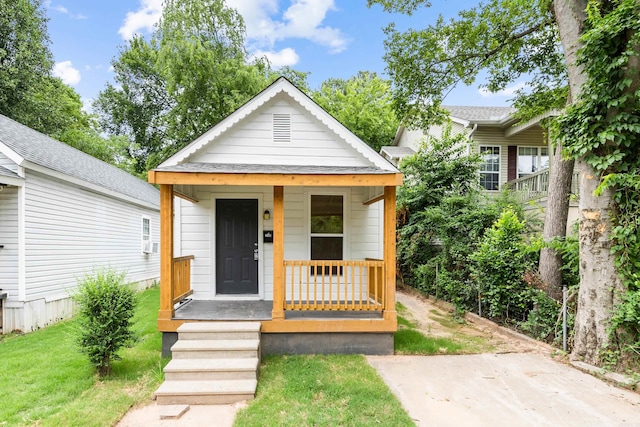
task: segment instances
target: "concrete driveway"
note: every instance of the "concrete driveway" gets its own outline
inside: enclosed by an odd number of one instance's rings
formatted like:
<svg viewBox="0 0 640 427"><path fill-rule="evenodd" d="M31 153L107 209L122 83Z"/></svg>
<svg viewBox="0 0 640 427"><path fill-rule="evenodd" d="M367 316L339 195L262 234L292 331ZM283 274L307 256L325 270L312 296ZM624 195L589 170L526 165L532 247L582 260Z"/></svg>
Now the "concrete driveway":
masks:
<svg viewBox="0 0 640 427"><path fill-rule="evenodd" d="M640 395L614 387L592 376L539 354L517 354L513 353L448 356L370 356L366 359L374 367L401 402L418 426L640 426Z"/></svg>

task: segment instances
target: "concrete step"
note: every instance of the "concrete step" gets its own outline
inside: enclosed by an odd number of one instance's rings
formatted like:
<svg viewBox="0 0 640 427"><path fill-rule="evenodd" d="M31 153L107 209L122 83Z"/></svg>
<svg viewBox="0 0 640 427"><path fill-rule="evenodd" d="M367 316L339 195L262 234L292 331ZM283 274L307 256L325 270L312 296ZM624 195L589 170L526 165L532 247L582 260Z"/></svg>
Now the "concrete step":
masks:
<svg viewBox="0 0 640 427"><path fill-rule="evenodd" d="M178 340L171 348L173 359L191 359L214 358L226 359L235 358L259 358L259 353L260 339L249 339L247 340Z"/></svg>
<svg viewBox="0 0 640 427"><path fill-rule="evenodd" d="M260 334L261 322L193 322L181 325L178 329L179 340L210 339L258 339Z"/></svg>
<svg viewBox="0 0 640 427"><path fill-rule="evenodd" d="M184 381L215 380L234 380L247 379L245 380L257 379L257 370L259 362L258 358L237 359L173 359L164 367L165 381Z"/></svg>
<svg viewBox="0 0 640 427"><path fill-rule="evenodd" d="M202 405L228 404L246 400L250 400L254 398L257 384L257 379L247 380L209 381L165 381L158 389L155 394L158 405L175 405L179 404Z"/></svg>

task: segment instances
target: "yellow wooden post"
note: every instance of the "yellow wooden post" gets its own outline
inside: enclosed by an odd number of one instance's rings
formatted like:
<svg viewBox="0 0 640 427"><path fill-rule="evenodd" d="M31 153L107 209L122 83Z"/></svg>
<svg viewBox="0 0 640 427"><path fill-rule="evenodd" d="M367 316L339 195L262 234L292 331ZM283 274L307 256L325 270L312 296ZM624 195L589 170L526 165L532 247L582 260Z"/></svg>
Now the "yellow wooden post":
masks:
<svg viewBox="0 0 640 427"><path fill-rule="evenodd" d="M384 291L385 296L384 300L385 308L383 316L385 320L396 322L395 298L396 282L396 186L384 186L384 269L385 273L384 278Z"/></svg>
<svg viewBox="0 0 640 427"><path fill-rule="evenodd" d="M284 287L284 195L283 186L274 186L274 209L273 224L274 228L273 233L273 260L274 264L273 285L273 299L272 320L284 320L284 304L285 300Z"/></svg>
<svg viewBox="0 0 640 427"><path fill-rule="evenodd" d="M160 187L160 307L158 317L159 322L163 320L170 320L174 317L173 294L173 211L173 185L162 184Z"/></svg>

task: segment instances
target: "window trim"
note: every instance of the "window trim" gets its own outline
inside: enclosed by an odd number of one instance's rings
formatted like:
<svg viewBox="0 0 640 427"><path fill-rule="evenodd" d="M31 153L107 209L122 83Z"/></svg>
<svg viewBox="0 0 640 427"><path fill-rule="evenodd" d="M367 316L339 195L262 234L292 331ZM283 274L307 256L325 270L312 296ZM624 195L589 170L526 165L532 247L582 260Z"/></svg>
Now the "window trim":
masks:
<svg viewBox="0 0 640 427"><path fill-rule="evenodd" d="M140 228L141 235L141 252L148 253L145 249L146 242L152 242L152 237L151 218L147 216L141 216L141 230ZM145 221L148 225L148 235L145 235Z"/></svg>
<svg viewBox="0 0 640 427"><path fill-rule="evenodd" d="M311 261L311 237L342 237L343 241L342 254L342 260L349 259L349 244L350 208L350 191L343 188L337 188L335 189L307 189L304 193L305 207L304 212L305 218L306 252L306 259ZM311 197L317 195L330 195L343 197L343 231L340 236L338 233L315 233L311 234Z"/></svg>
<svg viewBox="0 0 640 427"><path fill-rule="evenodd" d="M479 169L479 175L486 174L497 174L498 180L498 188L495 190L490 190L483 187L483 191L496 192L500 190L500 184L502 168L502 146L498 145L492 145L482 144L478 146L478 152L482 158L482 148L498 148L498 171L484 171ZM482 164L485 163L483 158Z"/></svg>
<svg viewBox="0 0 640 427"><path fill-rule="evenodd" d="M548 151L547 157L549 158L549 165L551 160L551 153L547 145L541 146L543 145L534 146L536 145L517 145L516 166L516 179L524 178L525 177L536 173L540 171L528 173L521 175L519 168L520 148L533 148L537 149L537 158L540 164L542 159L541 149L547 149Z"/></svg>

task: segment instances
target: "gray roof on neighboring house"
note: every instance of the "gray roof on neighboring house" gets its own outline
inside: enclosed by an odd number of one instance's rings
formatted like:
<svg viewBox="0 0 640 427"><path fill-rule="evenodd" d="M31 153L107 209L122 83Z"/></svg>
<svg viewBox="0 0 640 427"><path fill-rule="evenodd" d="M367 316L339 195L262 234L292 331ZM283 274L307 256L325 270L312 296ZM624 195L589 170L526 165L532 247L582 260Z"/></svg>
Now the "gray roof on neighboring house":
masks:
<svg viewBox="0 0 640 427"><path fill-rule="evenodd" d="M381 147L381 152L388 155L389 157L394 159L401 158L415 154L415 152L412 148L408 147L388 146Z"/></svg>
<svg viewBox="0 0 640 427"><path fill-rule="evenodd" d="M444 106L442 107L449 111L452 116L465 120L473 122L474 121L491 121L493 120L498 121L516 112L518 110L511 107L492 107L470 106Z"/></svg>
<svg viewBox="0 0 640 427"><path fill-rule="evenodd" d="M8 147L29 162L122 194L155 206L159 206L159 192L155 187L136 177L116 167L95 158L68 145L47 136L0 114L0 142Z"/></svg>
<svg viewBox="0 0 640 427"><path fill-rule="evenodd" d="M19 175L12 171L2 166L0 166L0 176L11 177L11 178L22 179Z"/></svg>
<svg viewBox="0 0 640 427"><path fill-rule="evenodd" d="M391 171L373 166L352 167L346 166L324 166L302 165L271 165L249 164L218 164L193 162L174 165L156 168L155 171L178 172L190 172L238 174L252 173L257 174L314 174L319 175L338 174L393 174L398 171Z"/></svg>

